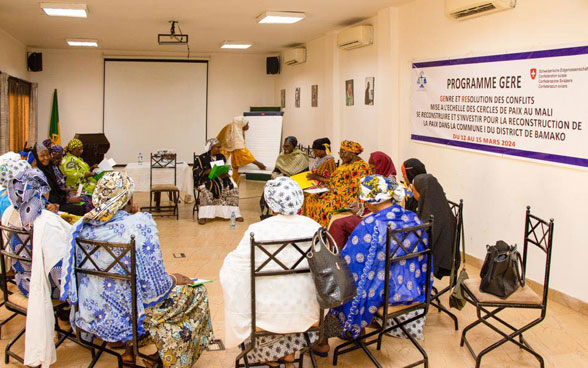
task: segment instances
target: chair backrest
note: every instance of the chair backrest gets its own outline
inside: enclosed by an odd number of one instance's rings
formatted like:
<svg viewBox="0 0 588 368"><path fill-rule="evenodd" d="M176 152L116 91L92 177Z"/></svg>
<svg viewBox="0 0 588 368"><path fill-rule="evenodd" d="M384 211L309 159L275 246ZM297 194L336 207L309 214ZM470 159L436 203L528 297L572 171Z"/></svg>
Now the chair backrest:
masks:
<svg viewBox="0 0 588 368"><path fill-rule="evenodd" d="M33 229L28 230L6 226L0 224L0 255L0 263L2 278L2 285L4 297L4 302L8 301L8 292L7 285L8 279L7 275L8 269L6 263L7 260L11 261L18 261L24 263L32 264L32 259ZM13 242L17 243L15 248L11 243Z"/></svg>
<svg viewBox="0 0 588 368"><path fill-rule="evenodd" d="M459 266L458 261L459 258L457 256L460 252L461 248L463 217L463 199L460 199L458 203L448 200L448 203L452 213L456 220L455 224L453 256L453 266L456 270ZM457 272L454 273L454 279L457 278ZM451 284L455 280L450 280Z"/></svg>
<svg viewBox="0 0 588 368"><path fill-rule="evenodd" d="M150 153L150 189L153 184L153 169L173 169L174 173L173 178L174 181L173 184L176 185L177 177L177 154L173 153L165 154L156 154Z"/></svg>
<svg viewBox="0 0 588 368"><path fill-rule="evenodd" d="M269 241L255 241L254 232L250 233L251 283L251 312L252 324L251 340L252 346L255 346L256 332L256 279L261 277L282 276L305 274L311 272L309 267L298 267L307 259L306 255L313 245L308 245L307 249L302 249L299 243L312 243L312 237L283 240ZM291 248L297 251L301 255L289 266L283 263L279 258L279 253L283 252L286 248ZM255 257L256 249L258 249L269 257L263 263L256 267L256 261ZM319 324L319 329L322 329L324 314L323 310L319 308L320 315ZM271 264L277 265L278 270L266 270ZM279 246L274 251L267 249L268 246Z"/></svg>
<svg viewBox="0 0 588 368"><path fill-rule="evenodd" d="M90 275L104 279L108 278L121 280L130 282L132 298L131 302L132 326L133 339L132 340L135 356L138 356L138 334L137 325L138 321L137 292L136 265L136 258L135 237L132 235L129 243L113 243L89 240L78 237L75 244L82 254L82 259L78 259L78 254L77 249L74 253L74 260L76 280L76 286L79 296L80 275ZM101 267L95 258L99 250L101 250L109 254L112 259L105 267ZM124 264L122 259L126 257L130 258L129 265ZM80 338L81 328L75 328L79 340ZM75 311L79 312L79 303L75 305Z"/></svg>
<svg viewBox="0 0 588 368"><path fill-rule="evenodd" d="M392 229L390 222L387 227L386 246L386 254L384 296L384 305L383 326L387 326L387 319L389 303L390 289L390 273L392 265L403 261L407 261L422 257L426 258L426 270L422 271L425 282L424 290L425 296L425 301L418 304L418 309L424 309L426 314L430 305L432 281L431 277L432 273L432 237L433 215L431 215L428 223L426 223L401 229ZM408 241L406 245L404 241Z"/></svg>
<svg viewBox="0 0 588 368"><path fill-rule="evenodd" d="M525 280L526 273L529 243L536 246L545 253L545 265L543 289L543 306L546 306L548 296L551 260L553 239L554 221L552 217L548 222L538 217L531 214L530 206L527 206L525 222L525 228L523 252L523 263L522 276Z"/></svg>

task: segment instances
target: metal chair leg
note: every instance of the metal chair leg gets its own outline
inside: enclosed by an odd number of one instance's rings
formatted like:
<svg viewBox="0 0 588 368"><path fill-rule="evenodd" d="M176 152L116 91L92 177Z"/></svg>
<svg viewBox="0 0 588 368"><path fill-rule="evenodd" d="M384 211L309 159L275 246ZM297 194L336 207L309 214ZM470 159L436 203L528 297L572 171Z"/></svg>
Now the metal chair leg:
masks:
<svg viewBox="0 0 588 368"><path fill-rule="evenodd" d="M21 363L23 363L23 359L14 353L10 351L10 348L15 344L18 339L24 335L26 328L23 328L17 335L14 339L9 342L5 348L5 363L8 364L9 362L9 357L11 356Z"/></svg>

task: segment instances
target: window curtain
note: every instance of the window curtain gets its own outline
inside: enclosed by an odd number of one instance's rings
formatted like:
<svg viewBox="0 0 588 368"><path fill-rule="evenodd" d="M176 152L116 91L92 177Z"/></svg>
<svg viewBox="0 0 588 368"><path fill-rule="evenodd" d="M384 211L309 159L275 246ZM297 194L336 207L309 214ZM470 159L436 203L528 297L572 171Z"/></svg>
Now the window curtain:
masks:
<svg viewBox="0 0 588 368"><path fill-rule="evenodd" d="M29 113L29 141L33 142L37 141L38 117L37 111L38 111L38 83L32 83L31 85Z"/></svg>
<svg viewBox="0 0 588 368"><path fill-rule="evenodd" d="M9 151L9 136L8 103L8 75L4 73L0 73L0 154L3 154Z"/></svg>
<svg viewBox="0 0 588 368"><path fill-rule="evenodd" d="M9 147L11 151L17 152L23 149L29 141L30 127L31 92L31 84L9 76L8 81L8 109L9 131Z"/></svg>

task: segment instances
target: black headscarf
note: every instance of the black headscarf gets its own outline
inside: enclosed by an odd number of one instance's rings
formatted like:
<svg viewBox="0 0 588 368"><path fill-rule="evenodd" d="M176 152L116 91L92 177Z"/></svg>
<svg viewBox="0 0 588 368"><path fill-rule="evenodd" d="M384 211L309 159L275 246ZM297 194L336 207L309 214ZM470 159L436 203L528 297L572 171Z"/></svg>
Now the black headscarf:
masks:
<svg viewBox="0 0 588 368"><path fill-rule="evenodd" d="M435 177L430 174L421 174L414 177L413 184L415 188L420 195L417 213L420 219L426 223L429 219L430 215L434 215L433 229L432 233L433 238L432 247L434 276L439 279L450 274L453 263L453 251L456 221L450 208L443 189Z"/></svg>
<svg viewBox="0 0 588 368"><path fill-rule="evenodd" d="M410 182L406 184L412 183L414 178L418 175L427 173L425 166L421 161L415 158L412 158L405 161L402 166L402 171L406 174L407 180Z"/></svg>
<svg viewBox="0 0 588 368"><path fill-rule="evenodd" d="M296 137L293 136L289 136L285 138L285 142L291 143L290 144L294 147L292 148L296 149L298 145L298 141Z"/></svg>
<svg viewBox="0 0 588 368"><path fill-rule="evenodd" d="M67 193L60 188L51 162L47 166L43 165L39 158L39 151L47 148L38 144L33 147L32 151L34 156L37 163L37 168L41 170L45 176L50 187L49 198L49 202L58 204L62 205L66 203L67 197Z"/></svg>
<svg viewBox="0 0 588 368"><path fill-rule="evenodd" d="M330 142L329 138L319 138L314 141L312 145L312 149L323 150L327 150L328 147L330 151L330 146L331 142Z"/></svg>

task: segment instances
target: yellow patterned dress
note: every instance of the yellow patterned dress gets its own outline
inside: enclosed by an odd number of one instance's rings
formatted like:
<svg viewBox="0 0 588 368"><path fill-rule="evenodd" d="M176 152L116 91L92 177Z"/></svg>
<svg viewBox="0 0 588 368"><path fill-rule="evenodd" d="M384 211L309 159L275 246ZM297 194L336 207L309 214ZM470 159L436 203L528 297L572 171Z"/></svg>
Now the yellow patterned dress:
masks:
<svg viewBox="0 0 588 368"><path fill-rule="evenodd" d="M360 178L370 175L370 169L368 163L360 159L348 164L343 164L333 172L328 184L329 192L310 195L305 198L304 215L313 219L322 226L326 227L336 210L347 208L357 199L360 187Z"/></svg>

